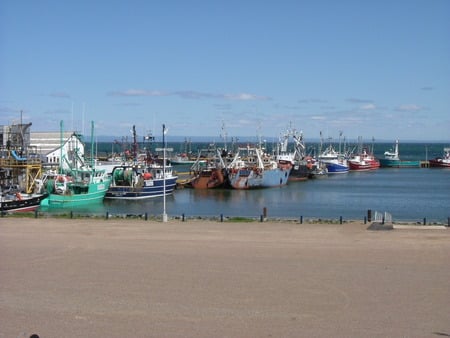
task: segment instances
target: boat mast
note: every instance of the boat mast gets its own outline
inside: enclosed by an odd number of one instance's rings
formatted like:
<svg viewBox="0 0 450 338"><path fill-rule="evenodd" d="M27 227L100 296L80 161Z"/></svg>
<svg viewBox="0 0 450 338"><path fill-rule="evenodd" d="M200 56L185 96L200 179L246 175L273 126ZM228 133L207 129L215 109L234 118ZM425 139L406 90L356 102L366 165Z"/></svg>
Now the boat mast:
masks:
<svg viewBox="0 0 450 338"><path fill-rule="evenodd" d="M61 174L63 173L62 169L62 165L63 149L63 120L61 120L60 123L60 149L59 166L59 173Z"/></svg>
<svg viewBox="0 0 450 338"><path fill-rule="evenodd" d="M91 168L94 168L94 123L95 122L91 121L91 149L90 164Z"/></svg>
<svg viewBox="0 0 450 338"><path fill-rule="evenodd" d="M223 138L224 142L224 150L227 151L227 133L225 129L225 123L226 122L222 121L222 129L221 127L222 131L221 136Z"/></svg>
<svg viewBox="0 0 450 338"><path fill-rule="evenodd" d="M133 137L133 149L132 147L133 153L134 161L137 161L137 152L138 148L136 132L135 125L133 125L133 131L132 129Z"/></svg>

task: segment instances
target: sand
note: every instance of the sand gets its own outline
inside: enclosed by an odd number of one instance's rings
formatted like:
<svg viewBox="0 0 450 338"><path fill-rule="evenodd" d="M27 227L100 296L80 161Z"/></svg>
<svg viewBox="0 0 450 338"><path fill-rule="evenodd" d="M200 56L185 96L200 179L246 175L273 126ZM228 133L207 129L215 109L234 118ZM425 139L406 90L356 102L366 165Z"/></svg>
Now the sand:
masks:
<svg viewBox="0 0 450 338"><path fill-rule="evenodd" d="M367 225L357 222L341 224L309 224L266 222L241 223L205 221L171 221L167 223L140 220L38 219L0 218L0 337L28 337L34 333L42 337L429 337L450 336L450 229L441 228L409 227L387 231L367 231Z"/></svg>

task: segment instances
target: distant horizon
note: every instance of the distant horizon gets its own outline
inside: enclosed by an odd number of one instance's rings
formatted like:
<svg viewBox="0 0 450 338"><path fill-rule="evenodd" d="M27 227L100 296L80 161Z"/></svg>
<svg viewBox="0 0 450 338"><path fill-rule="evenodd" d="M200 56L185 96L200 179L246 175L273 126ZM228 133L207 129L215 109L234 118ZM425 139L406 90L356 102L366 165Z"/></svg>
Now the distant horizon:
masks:
<svg viewBox="0 0 450 338"><path fill-rule="evenodd" d="M406 138L405 139L395 138L382 138L378 139L375 135L365 138L361 135L355 138L349 138L343 133L341 137L341 142L354 143L358 143L360 137L363 144L368 144L372 143L372 139L376 143L395 143L397 139L401 143L446 143L450 144L450 140ZM220 135L209 136L205 135L199 136L183 136L166 134L166 142L191 142L214 143L224 143L224 137ZM231 143L234 139L238 142L247 142L256 143L260 140L272 143L278 141L279 137L277 136L258 135L250 136L234 136L226 135L227 143ZM120 141L126 139L130 142L133 137L130 130L129 135L108 135L104 134L100 135L93 135L97 142L109 142ZM138 143L142 143L145 136L150 136L154 137L155 142L162 142L162 133L159 135L150 134L144 135L137 134ZM77 130L69 130L65 129L64 132L75 133L82 135L88 144L90 141L90 133L83 133ZM339 143L339 137L325 136L322 139L323 143ZM308 138L303 132L303 139L308 142L321 142L321 137L314 137ZM30 133L52 133L61 132L58 130L48 130L40 131L32 130L32 125L31 128Z"/></svg>
<svg viewBox="0 0 450 338"><path fill-rule="evenodd" d="M217 144L224 143L223 139L217 136L196 136L190 137L174 136L166 137L166 142L169 143L177 142L184 143L184 142L213 143ZM399 143L441 143L443 144L448 143L450 146L450 140L428 140L406 139L404 140L399 140ZM96 137L96 142L113 142L122 140L122 137L107 135L100 135ZM258 138L249 136L238 136L233 138L236 143L249 142L253 143L253 144L258 142ZM396 139L389 140L387 139L375 139L373 143L391 143L395 145ZM261 139L267 143L273 143L279 140L277 138L261 137ZM304 138L306 143L312 142L317 143L321 142L321 138L309 138L311 139ZM352 140L345 138L345 142L354 144L358 143L358 139ZM155 137L154 143L162 143L162 136L158 137ZM363 138L362 143L367 145L372 143L372 139L364 140ZM339 143L339 139L332 138L331 143ZM143 143L143 137L138 137L138 143ZM329 143L330 139L323 138L323 143ZM232 143L232 138L227 138L227 144ZM128 137L129 142L132 141L132 137ZM342 138L341 143L344 143L344 138Z"/></svg>

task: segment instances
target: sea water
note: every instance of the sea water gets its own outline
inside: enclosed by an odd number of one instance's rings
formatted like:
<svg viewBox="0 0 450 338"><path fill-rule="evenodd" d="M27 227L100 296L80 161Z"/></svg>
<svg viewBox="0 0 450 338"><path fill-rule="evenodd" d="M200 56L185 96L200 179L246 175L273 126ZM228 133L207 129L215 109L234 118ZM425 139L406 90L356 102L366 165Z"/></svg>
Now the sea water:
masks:
<svg viewBox="0 0 450 338"><path fill-rule="evenodd" d="M301 182L289 182L287 186L253 190L242 190L220 189L213 190L177 189L172 195L138 201L106 200L102 203L84 208L78 208L73 212L97 214L157 215L162 215L164 211L171 217L179 216L192 217L251 217L259 218L264 213L270 218L279 218L298 219L302 217L328 219L365 219L369 210L390 213L394 221L398 221L437 222L447 223L450 216L450 170L435 168L381 168L377 170L365 172L351 172L343 174L334 174ZM424 160L427 153L430 158L440 155L444 145L404 144L404 160ZM185 171L190 168L186 166L173 166L176 171ZM376 145L379 152L386 150L387 144Z"/></svg>

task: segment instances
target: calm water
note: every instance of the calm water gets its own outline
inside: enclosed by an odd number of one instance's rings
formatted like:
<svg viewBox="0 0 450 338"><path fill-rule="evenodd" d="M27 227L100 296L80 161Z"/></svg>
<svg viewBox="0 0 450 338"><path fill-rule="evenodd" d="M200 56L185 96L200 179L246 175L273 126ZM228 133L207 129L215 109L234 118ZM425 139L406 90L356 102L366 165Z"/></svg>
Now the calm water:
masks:
<svg viewBox="0 0 450 338"><path fill-rule="evenodd" d="M350 172L302 182L293 182L283 187L248 191L232 190L206 190L180 189L175 191L173 195L166 197L166 211L169 216L179 216L183 214L187 217L200 216L206 217L223 215L228 216L259 217L263 212L263 208L267 208L267 217L293 218L306 217L330 219L337 219L341 216L345 219L363 219L369 210L391 213L394 220L421 221L426 218L428 222L446 222L450 214L450 169L428 169L410 168L394 169L382 168L371 172ZM136 214L163 215L163 197L141 201L105 201L101 204L82 209L78 208L73 212L86 213ZM405 159L425 159L426 150L423 144L408 144L403 146L405 153L402 157L402 145L400 147L401 157ZM444 145L427 146L429 158L441 155ZM381 153L388 149L391 145L383 144ZM176 170L185 171L187 167L175 166ZM50 212L62 212L56 209Z"/></svg>

